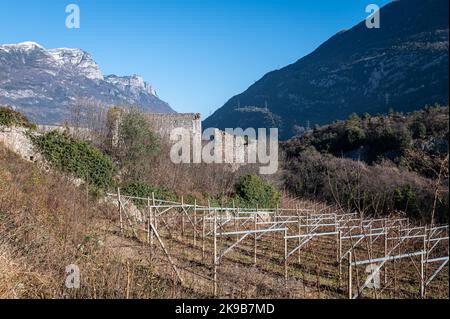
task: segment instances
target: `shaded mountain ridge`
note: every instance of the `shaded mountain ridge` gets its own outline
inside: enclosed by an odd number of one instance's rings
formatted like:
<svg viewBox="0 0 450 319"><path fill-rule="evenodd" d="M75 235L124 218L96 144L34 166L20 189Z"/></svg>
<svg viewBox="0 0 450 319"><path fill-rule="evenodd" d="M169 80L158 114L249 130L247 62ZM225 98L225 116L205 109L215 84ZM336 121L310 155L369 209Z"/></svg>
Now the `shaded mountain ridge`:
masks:
<svg viewBox="0 0 450 319"><path fill-rule="evenodd" d="M204 127L215 127L222 129L229 127L279 127L281 139L288 139L297 133L298 129L310 125L330 123L338 119L345 119L353 112L360 114L367 112L371 114L386 113L390 109L407 112L419 109L428 104L440 103L444 105L448 103L448 10L449 4L447 0L401 0L390 3L381 9L381 29L368 29L364 21L347 31L336 34L313 52L291 65L267 74L244 92L231 98L225 105L204 121Z"/></svg>

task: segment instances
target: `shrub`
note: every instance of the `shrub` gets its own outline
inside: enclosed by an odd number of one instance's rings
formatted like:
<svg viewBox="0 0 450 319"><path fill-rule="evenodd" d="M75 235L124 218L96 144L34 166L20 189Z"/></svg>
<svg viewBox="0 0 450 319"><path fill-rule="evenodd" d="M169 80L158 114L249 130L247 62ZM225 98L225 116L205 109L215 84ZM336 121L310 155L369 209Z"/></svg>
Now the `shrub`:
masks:
<svg viewBox="0 0 450 319"><path fill-rule="evenodd" d="M275 207L280 203L281 194L271 185L262 180L259 176L253 174L249 175L242 176L236 186L236 202L237 206L244 207L256 207L258 204L260 207L271 208Z"/></svg>
<svg viewBox="0 0 450 319"><path fill-rule="evenodd" d="M206 194L205 196L210 206L215 207L221 207L223 204L224 200L219 196L214 196L210 194ZM224 205L227 206L232 206L232 204L230 205ZM228 199L226 202L228 203Z"/></svg>
<svg viewBox="0 0 450 319"><path fill-rule="evenodd" d="M177 195L173 192L168 189L155 187L144 182L133 182L126 185L122 190L123 194L129 196L145 198L152 198L152 194L154 194L155 198L170 201L177 201ZM137 205L143 204L142 201L136 201Z"/></svg>
<svg viewBox="0 0 450 319"><path fill-rule="evenodd" d="M318 131L295 138L282 144L284 151L283 175L286 189L301 197L325 200L331 203L335 202L344 207L376 215L384 213L388 214L395 210L406 211L409 216L429 221L433 210L434 183L439 182L442 190L447 191L447 196L440 192L436 209L436 220L443 221L448 220L448 178L435 179L448 153L448 107L442 108L429 108L424 111L418 111L402 116L397 115L372 117L366 116L362 121L354 114L346 121L324 126Z"/></svg>
<svg viewBox="0 0 450 319"><path fill-rule="evenodd" d="M402 187L399 187L395 189L394 194L394 203L396 209L414 214L417 213L416 195L411 185L410 186L409 184Z"/></svg>
<svg viewBox="0 0 450 319"><path fill-rule="evenodd" d="M114 152L122 167L125 175L131 181L140 178L149 169L148 161L159 151L159 145L156 136L152 131L148 122L139 110L133 107L129 112L124 112L119 122L118 131L118 144L117 148Z"/></svg>
<svg viewBox="0 0 450 319"><path fill-rule="evenodd" d="M8 108L4 107L0 107L0 126L16 126L23 127L31 129L36 129L36 125L32 123L22 114L18 112Z"/></svg>
<svg viewBox="0 0 450 319"><path fill-rule="evenodd" d="M363 115L363 120L365 121L369 121L371 119L371 115L367 112L366 111Z"/></svg>
<svg viewBox="0 0 450 319"><path fill-rule="evenodd" d="M364 130L362 128L355 126L349 126L348 128L347 126L345 133L346 141L349 145L349 146L354 148L359 146L362 145L366 137Z"/></svg>
<svg viewBox="0 0 450 319"><path fill-rule="evenodd" d="M349 117L347 121L348 124L355 125L355 124L359 125L361 120L361 119L358 114L354 113L352 113Z"/></svg>
<svg viewBox="0 0 450 319"><path fill-rule="evenodd" d="M449 197L447 192L442 198L438 200L435 214L436 216L435 217L437 221L444 224L448 224L449 220Z"/></svg>
<svg viewBox="0 0 450 319"><path fill-rule="evenodd" d="M427 129L425 125L423 123L419 122L415 122L411 125L411 129L413 134L413 138L417 139L420 138L425 138L427 133Z"/></svg>
<svg viewBox="0 0 450 319"><path fill-rule="evenodd" d="M85 142L77 140L64 133L53 131L34 138L35 143L45 158L53 166L61 171L70 173L100 190L105 190L114 185L113 177L115 172L114 165L109 157L105 156L101 151Z"/></svg>

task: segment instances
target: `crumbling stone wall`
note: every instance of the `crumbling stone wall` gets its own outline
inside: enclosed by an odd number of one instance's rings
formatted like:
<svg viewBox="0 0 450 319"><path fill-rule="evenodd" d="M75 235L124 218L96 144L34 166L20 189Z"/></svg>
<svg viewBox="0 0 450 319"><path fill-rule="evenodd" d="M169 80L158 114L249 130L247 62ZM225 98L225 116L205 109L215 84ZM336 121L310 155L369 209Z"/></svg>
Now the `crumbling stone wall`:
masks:
<svg viewBox="0 0 450 319"><path fill-rule="evenodd" d="M200 137L202 133L201 116L197 113L172 113L168 114L164 113L145 113L144 116L148 122L153 132L163 139L168 140L170 139L170 134L174 128L183 128L188 130L193 137L195 133ZM119 131L120 123L123 117L123 112L126 112L126 109L116 108L114 110L110 110L108 114L108 121L109 138L113 146L117 145L119 136Z"/></svg>
<svg viewBox="0 0 450 319"><path fill-rule="evenodd" d="M42 157L39 153L35 148L32 142L27 133L28 129L20 127L8 127L0 126L0 142L8 149L13 152L17 154L22 158L27 161L35 162L42 161Z"/></svg>
<svg viewBox="0 0 450 319"><path fill-rule="evenodd" d="M201 118L200 114L196 113L175 113L171 114L149 113L144 115L147 120L156 134L165 139L169 139L171 131L176 128L183 128L189 130L191 133L191 137L195 134L201 135L202 131Z"/></svg>

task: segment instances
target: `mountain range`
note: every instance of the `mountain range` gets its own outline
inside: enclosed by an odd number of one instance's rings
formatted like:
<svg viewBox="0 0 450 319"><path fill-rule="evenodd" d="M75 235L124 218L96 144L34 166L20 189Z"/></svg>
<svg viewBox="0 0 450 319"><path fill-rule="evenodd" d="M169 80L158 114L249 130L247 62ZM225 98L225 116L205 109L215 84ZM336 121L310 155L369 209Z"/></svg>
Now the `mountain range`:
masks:
<svg viewBox="0 0 450 319"><path fill-rule="evenodd" d="M327 124L339 119L346 119L352 113L362 114L367 112L371 114L386 113L390 108L406 112L419 109L428 104L440 103L444 105L448 105L449 83L448 73L449 61L449 0L400 0L389 3L380 10L380 28L369 29L364 21L349 30L341 31L324 43L313 52L291 65L267 74L244 92L231 98L227 103L204 121L203 127L216 127L220 129L240 127L245 128L279 127L281 139L288 139L308 126Z"/></svg>
<svg viewBox="0 0 450 319"><path fill-rule="evenodd" d="M129 76L103 75L98 64L94 60L90 54L80 49L61 48L55 49L46 49L35 42L24 42L18 44L0 45L0 105L10 106L26 115L32 120L41 124L57 124L67 119L71 106L81 99L88 99L102 105L139 106L144 112L169 113L174 112L170 106L159 98L154 88L137 75Z"/></svg>

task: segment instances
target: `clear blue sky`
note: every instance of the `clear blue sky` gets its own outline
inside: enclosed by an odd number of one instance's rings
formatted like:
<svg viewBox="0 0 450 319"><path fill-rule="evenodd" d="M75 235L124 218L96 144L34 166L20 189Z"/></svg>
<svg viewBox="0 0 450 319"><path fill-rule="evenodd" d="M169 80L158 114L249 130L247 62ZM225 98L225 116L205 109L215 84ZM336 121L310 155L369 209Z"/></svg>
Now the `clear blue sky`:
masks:
<svg viewBox="0 0 450 319"><path fill-rule="evenodd" d="M374 3L383 6L388 0L226 0L101 0L97 1L89 0L0 0L0 44L34 41L48 48L65 47L77 47L89 52L99 64L104 74L130 75L140 74L155 87L160 97L169 103L177 112L201 112L204 118L223 105L232 96L242 92L266 73L292 63L312 51L324 41L342 29L349 28L366 17L365 8L368 4ZM65 27L65 6L71 3L78 4L81 10L81 29L71 31Z"/></svg>

